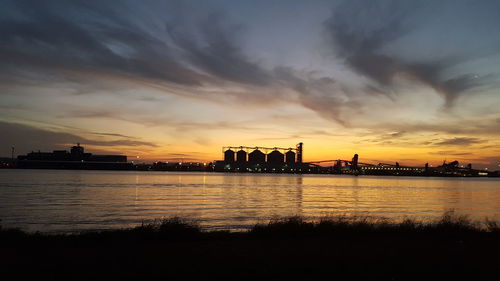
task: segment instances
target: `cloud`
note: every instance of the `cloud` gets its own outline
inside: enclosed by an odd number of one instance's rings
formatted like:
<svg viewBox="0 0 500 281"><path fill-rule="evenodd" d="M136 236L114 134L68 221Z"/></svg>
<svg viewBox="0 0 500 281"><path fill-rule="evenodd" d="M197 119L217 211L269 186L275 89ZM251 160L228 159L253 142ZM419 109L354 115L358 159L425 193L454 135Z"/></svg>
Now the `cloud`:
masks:
<svg viewBox="0 0 500 281"><path fill-rule="evenodd" d="M376 143L380 145L403 145L401 144L408 145L412 143L406 138L403 137L407 135L407 132L403 131L399 131L395 132L391 132L379 134L362 141L356 142L358 143L369 142ZM377 133L371 133L368 135L372 135Z"/></svg>
<svg viewBox="0 0 500 281"><path fill-rule="evenodd" d="M443 155L460 156L473 156L474 154L470 152L465 152L455 151L448 150L444 151L442 151L430 152L429 154L439 155Z"/></svg>
<svg viewBox="0 0 500 281"><path fill-rule="evenodd" d="M78 2L61 4L56 6L53 2L47 5L34 1L16 1L16 9L29 19L22 18L0 21L1 42L0 57L2 61L0 69L25 67L29 69L34 68L57 71L66 70L86 71L91 72L95 70L111 72L116 74L137 76L152 79L159 79L175 83L191 85L199 85L201 75L180 64L173 56L171 48L164 42L124 20L118 15L109 11L99 17L98 14L103 12L92 5L79 5ZM84 13L95 14L93 21L82 21L77 19ZM66 13L70 15L77 11L77 17L71 18L63 15ZM100 5L99 9L106 9L106 5Z"/></svg>
<svg viewBox="0 0 500 281"><path fill-rule="evenodd" d="M0 72L8 77L8 83L53 83L57 87L57 81L69 81L78 85L73 85L77 94L87 93L100 89L110 90L109 84L97 81L104 79L111 83L114 78L118 88L135 81L139 85L164 90L170 94L176 94L205 100L230 101L272 106L271 100L279 100L291 103L298 103L328 119L347 125L347 120L341 116L343 111L354 106L338 88L333 78L312 72L299 71L281 65L267 70L256 60L249 57L238 44L245 27L230 22L228 16L221 12L206 12L199 17L186 12L184 8L172 6L167 16L158 20L164 23L164 29L157 29L153 32L137 22L144 19L139 15L129 20L132 11L123 8L118 14L106 4L94 2L39 3L28 1L15 1L11 9L22 16L8 18L0 22L0 59ZM103 117L90 112L82 112L79 117ZM290 95L292 90L297 95Z"/></svg>
<svg viewBox="0 0 500 281"><path fill-rule="evenodd" d="M149 142L137 140L133 140L125 136L127 139L109 140L105 141L101 140L96 140L83 137L74 134L61 132L52 131L36 128L30 126L14 123L0 122L0 130L4 136L0 139L1 155L10 155L10 150L11 146L15 146L16 152L20 154L35 150L50 151L54 149L68 149L68 145L79 143L86 145L101 146L105 151L106 147L121 146L126 146L133 147L137 146L158 147L156 144Z"/></svg>
<svg viewBox="0 0 500 281"><path fill-rule="evenodd" d="M100 136L110 136L124 138L134 138L136 137L127 136L122 134L110 133L97 132L93 132L92 134Z"/></svg>
<svg viewBox="0 0 500 281"><path fill-rule="evenodd" d="M241 83L256 85L266 85L271 82L271 78L269 74L256 63L250 60L235 43L237 34L241 33L243 26L228 23L225 15L220 13L212 12L207 17L202 19L192 30L188 30L184 21L170 22L166 24L168 33L174 44L179 47L191 63L202 70L221 79ZM177 17L187 16L182 14ZM196 38L202 38L197 41Z"/></svg>
<svg viewBox="0 0 500 281"><path fill-rule="evenodd" d="M193 151L194 152L178 153L169 153L165 155L161 158L161 161L179 161L183 162L188 161L199 161L204 157L206 156L206 153Z"/></svg>
<svg viewBox="0 0 500 281"><path fill-rule="evenodd" d="M172 6L167 16L159 20L165 21L165 29L154 32L127 18L132 14L133 5L129 5L129 10L116 13L105 3L97 5L98 2L73 2L44 4L32 1L15 1L12 9L22 14L23 18L10 18L0 22L1 42L0 53L0 71L15 76L27 75L26 71L18 71L22 69L38 72L42 70L64 75L56 79L66 79L68 75L85 72L90 73L96 71L136 79L146 79L151 83L172 83L184 86L197 87L207 84L222 84L227 81L258 86L268 85L272 79L270 73L248 58L236 43L237 34L241 33L241 26L230 24L224 14L213 12L198 18L182 13L183 9ZM84 15L91 15L90 20L84 20Z"/></svg>
<svg viewBox="0 0 500 281"><path fill-rule="evenodd" d="M410 21L421 14L422 3L402 1L347 1L335 7L331 16L322 26L331 40L331 47L347 66L357 74L369 78L361 91L331 73L288 66L284 63L264 67L264 63L245 49L246 26L233 23L231 15L202 5L192 5L203 11L196 13L182 2L167 5L169 9L161 10L157 4L140 5L132 1L120 5L99 1L19 1L10 1L0 23L0 78L6 87L23 85L42 86L49 82L55 88L61 87L61 82L68 82L74 94L117 91L132 87L152 89L158 92L221 104L228 104L245 107L253 106L275 108L284 103L298 104L317 113L321 117L349 127L370 127L358 121L379 110L373 103L372 94L394 96L399 93L395 82L399 77L416 81L433 88L443 96L450 107L459 95L483 85L492 77L469 73L452 73L447 70L468 59L463 56L448 56L428 61L386 50L419 28L420 24ZM179 130L201 127L202 123L174 121L168 124L154 116L130 117L129 112L87 110L75 105L66 116L77 118L117 119L152 126L164 124L178 126ZM379 114L383 131L407 129L394 127ZM140 94L139 100L161 103L162 100ZM229 125L220 123L206 128L223 128ZM327 67L339 67L333 64Z"/></svg>
<svg viewBox="0 0 500 281"><path fill-rule="evenodd" d="M439 146L445 146L449 145L454 146L468 146L474 144L480 143L484 143L485 141L478 138L468 137L457 137L453 138L447 139L437 142L435 142L434 145Z"/></svg>
<svg viewBox="0 0 500 281"><path fill-rule="evenodd" d="M395 80L399 77L417 81L424 85L432 88L442 95L448 107L452 106L457 97L464 92L480 86L492 77L481 77L469 73L450 76L448 71L451 67L469 60L470 56L450 56L428 59L401 56L394 52L387 52L386 49L404 37L409 35L425 21L425 16L421 15L426 2L390 1L345 1L335 9L332 15L324 24L327 33L332 42L335 53L355 72L370 79L376 84L372 83L366 86L372 92L393 95L398 93ZM420 22L411 21L416 17L420 17Z"/></svg>
<svg viewBox="0 0 500 281"><path fill-rule="evenodd" d="M352 110L359 106L340 90L338 85L333 77L323 76L317 77L314 72L303 72L297 71L289 67L276 67L274 70L275 79L281 83L286 87L290 87L298 94L297 98L297 102L303 106L316 112L321 116L329 120L333 120L346 127L349 123L346 112L347 109Z"/></svg>
<svg viewBox="0 0 500 281"><path fill-rule="evenodd" d="M491 118L483 117L478 119L474 118L464 119L466 118L459 118L454 116L454 118L443 118L437 122L436 120L426 121L416 121L412 122L408 121L400 120L374 124L370 126L370 130L376 132L380 130L389 130L397 132L405 132L409 135L419 133L434 133L455 135L496 136L500 135L500 131L498 129L498 124L495 118Z"/></svg>

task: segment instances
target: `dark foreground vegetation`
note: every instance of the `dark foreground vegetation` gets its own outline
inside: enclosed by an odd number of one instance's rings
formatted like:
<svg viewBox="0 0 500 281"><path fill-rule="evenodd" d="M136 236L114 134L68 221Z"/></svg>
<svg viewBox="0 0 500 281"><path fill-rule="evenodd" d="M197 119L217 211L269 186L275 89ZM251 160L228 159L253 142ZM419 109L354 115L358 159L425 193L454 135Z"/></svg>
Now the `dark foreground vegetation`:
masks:
<svg viewBox="0 0 500 281"><path fill-rule="evenodd" d="M395 223L387 220L367 217L328 217L315 222L305 221L299 217L273 220L267 224L260 224L245 232L203 231L198 225L174 218L129 229L66 235L51 235L0 228L0 262L1 274L9 280L31 279L38 280L188 280L283 280L287 279L372 280L500 280L500 224L488 221L481 223L472 222L465 217L447 213L439 220L428 224L412 220Z"/></svg>

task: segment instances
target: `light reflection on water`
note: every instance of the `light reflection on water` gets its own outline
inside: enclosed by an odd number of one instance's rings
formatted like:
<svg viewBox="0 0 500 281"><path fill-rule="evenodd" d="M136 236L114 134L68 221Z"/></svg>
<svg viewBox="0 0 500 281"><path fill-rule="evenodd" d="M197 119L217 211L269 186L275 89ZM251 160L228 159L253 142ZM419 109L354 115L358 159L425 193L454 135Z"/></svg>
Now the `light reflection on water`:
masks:
<svg viewBox="0 0 500 281"><path fill-rule="evenodd" d="M177 216L194 219L207 228L223 228L240 229L276 217L299 215L306 217L317 217L335 214L366 214L398 219L408 216L423 219L432 219L451 209L460 214L469 214L473 219L482 220L486 217L500 221L500 180L489 178L451 178L344 176L326 175L289 175L151 172L28 170L0 170L0 223L5 227L17 227L32 231L72 231L86 229L104 229L135 226L158 218Z"/></svg>

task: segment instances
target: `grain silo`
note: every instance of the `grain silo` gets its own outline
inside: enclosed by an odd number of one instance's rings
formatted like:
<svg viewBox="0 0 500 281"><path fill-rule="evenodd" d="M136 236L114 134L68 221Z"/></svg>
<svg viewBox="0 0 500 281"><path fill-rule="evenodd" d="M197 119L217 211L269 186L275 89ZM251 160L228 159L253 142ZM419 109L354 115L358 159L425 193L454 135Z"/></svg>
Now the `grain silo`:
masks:
<svg viewBox="0 0 500 281"><path fill-rule="evenodd" d="M243 149L239 149L241 150L237 151L236 156L236 161L239 163L246 163L247 153Z"/></svg>
<svg viewBox="0 0 500 281"><path fill-rule="evenodd" d="M234 163L235 159L235 152L233 150L229 149L224 152L224 162L227 163Z"/></svg>
<svg viewBox="0 0 500 281"><path fill-rule="evenodd" d="M290 150L285 153L285 159L286 163L291 164L295 163L295 157L296 153L292 151Z"/></svg>
<svg viewBox="0 0 500 281"><path fill-rule="evenodd" d="M284 154L277 150L274 150L268 154L267 157L267 162L270 163L276 164L283 163L284 161Z"/></svg>
<svg viewBox="0 0 500 281"><path fill-rule="evenodd" d="M255 150L249 153L248 157L248 161L252 163L264 163L265 161L265 157L266 155L258 149L255 149Z"/></svg>

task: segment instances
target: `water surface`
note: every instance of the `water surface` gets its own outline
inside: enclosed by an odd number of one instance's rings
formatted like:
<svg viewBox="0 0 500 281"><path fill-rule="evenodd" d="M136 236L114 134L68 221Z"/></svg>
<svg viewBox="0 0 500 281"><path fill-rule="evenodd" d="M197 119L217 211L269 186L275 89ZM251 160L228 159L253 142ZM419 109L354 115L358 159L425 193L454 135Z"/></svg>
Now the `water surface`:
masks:
<svg viewBox="0 0 500 281"><path fill-rule="evenodd" d="M329 175L246 174L109 171L25 170L5 170L0 170L0 223L5 227L18 227L28 231L62 232L89 229L105 229L135 226L158 218L177 216L195 219L205 228L242 229L258 222L262 222L274 217L299 215L312 218L335 214L371 215L397 219L412 217L429 220L442 215L445 211L453 209L457 213L470 215L472 219L482 220L486 217L500 221L500 179L490 178L449 178L353 176Z"/></svg>

